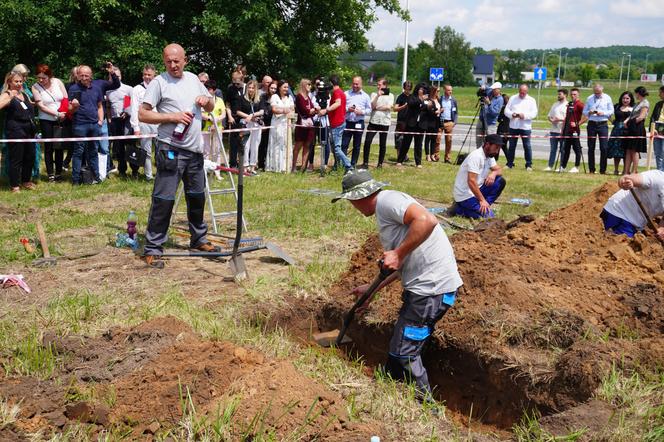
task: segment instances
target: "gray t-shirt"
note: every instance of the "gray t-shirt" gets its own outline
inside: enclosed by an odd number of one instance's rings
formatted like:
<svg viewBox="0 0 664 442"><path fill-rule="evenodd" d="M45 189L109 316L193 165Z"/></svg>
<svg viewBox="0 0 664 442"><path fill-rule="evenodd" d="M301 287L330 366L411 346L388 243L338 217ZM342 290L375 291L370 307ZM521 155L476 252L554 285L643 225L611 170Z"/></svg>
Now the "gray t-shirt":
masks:
<svg viewBox="0 0 664 442"><path fill-rule="evenodd" d="M176 126L176 123L164 123L159 125L157 139L173 146L198 153L203 153L203 147L201 143L201 129L202 125L201 108L195 104L196 97L203 95L211 98L211 96L197 76L189 72L184 72L181 78L172 77L168 72L164 72L151 81L144 95L143 102L151 105L153 109L160 113L170 113L190 111L194 113L194 119L181 141L172 139L172 133Z"/></svg>
<svg viewBox="0 0 664 442"><path fill-rule="evenodd" d="M429 237L406 257L401 268L401 278L404 289L422 296L433 296L454 291L463 284L462 280L459 274L453 250L449 240L440 225L436 225ZM403 219L406 211L411 204L420 204L407 194L397 191L385 190L378 193L375 215L379 230L379 235L382 246L387 251L392 250L399 246L408 233L409 226L403 223Z"/></svg>

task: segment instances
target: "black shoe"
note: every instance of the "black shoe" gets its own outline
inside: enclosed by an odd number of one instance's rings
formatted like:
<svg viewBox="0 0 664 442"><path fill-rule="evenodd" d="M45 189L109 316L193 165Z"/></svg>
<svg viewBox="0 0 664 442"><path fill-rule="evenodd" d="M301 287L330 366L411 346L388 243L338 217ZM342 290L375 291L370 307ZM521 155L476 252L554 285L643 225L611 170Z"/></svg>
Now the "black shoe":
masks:
<svg viewBox="0 0 664 442"><path fill-rule="evenodd" d="M361 164L363 165L359 166L359 170L360 169L368 170L369 169L369 165L365 163L366 164Z"/></svg>
<svg viewBox="0 0 664 442"><path fill-rule="evenodd" d="M56 181L56 177L53 175L49 175L48 177L48 181L50 182L54 182Z"/></svg>
<svg viewBox="0 0 664 442"><path fill-rule="evenodd" d="M164 261L163 261L159 255L145 255L141 258L146 264L146 265L152 268L159 269L163 269L165 265Z"/></svg>

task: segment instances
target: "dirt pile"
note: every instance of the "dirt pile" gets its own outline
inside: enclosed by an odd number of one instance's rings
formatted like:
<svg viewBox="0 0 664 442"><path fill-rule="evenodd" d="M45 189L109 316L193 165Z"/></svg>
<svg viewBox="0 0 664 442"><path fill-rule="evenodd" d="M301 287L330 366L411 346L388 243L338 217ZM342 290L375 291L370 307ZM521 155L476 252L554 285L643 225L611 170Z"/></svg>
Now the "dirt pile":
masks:
<svg viewBox="0 0 664 442"><path fill-rule="evenodd" d="M634 368L650 369L664 363L664 298L662 294L664 271L661 246L654 239L639 234L633 239L604 233L599 214L607 199L618 187L614 184L605 184L570 206L555 211L543 218L506 224L500 221L489 222L475 231L455 234L452 239L464 285L456 305L439 324L425 356L431 380L437 384L439 396L451 407L467 415L471 409L485 422L508 428L526 409L536 408L546 415L569 409L588 399L613 364ZM401 301L399 284L395 284L383 292L365 317L349 331L356 344L355 350L366 355L369 361L382 362ZM375 262L383 251L374 236L354 255L349 269L329 293L336 301L327 305L317 319L327 327L337 327L341 316L353 301L349 293L353 287L372 280L377 271Z"/></svg>
<svg viewBox="0 0 664 442"><path fill-rule="evenodd" d="M0 439L25 437L38 431L48 434L53 430L60 431L75 421L90 424L92 434L112 428L135 439L147 440L164 436L175 427L186 428L185 421L199 422L204 418L216 423L221 435L229 440L248 440L260 434L270 434L280 439L288 437L322 440L367 440L382 429L379 425L350 423L340 396L299 373L289 361L268 359L260 353L225 342L204 341L185 324L172 317L156 318L132 328L115 328L96 338L80 336L58 337L54 335L45 335L44 344L52 346L66 361L52 380L40 381L34 378L23 377L3 379L0 385L0 395L13 403L20 403L21 411L16 422L0 430Z"/></svg>

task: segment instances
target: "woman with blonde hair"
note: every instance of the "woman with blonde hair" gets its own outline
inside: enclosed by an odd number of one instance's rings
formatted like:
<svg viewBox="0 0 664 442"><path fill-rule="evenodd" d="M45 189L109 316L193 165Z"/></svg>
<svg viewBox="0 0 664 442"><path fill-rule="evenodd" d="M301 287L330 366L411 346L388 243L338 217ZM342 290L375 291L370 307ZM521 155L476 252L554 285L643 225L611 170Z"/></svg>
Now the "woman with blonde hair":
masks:
<svg viewBox="0 0 664 442"><path fill-rule="evenodd" d="M9 139L31 138L35 137L34 107L28 96L23 90L23 76L17 72L11 72L6 75L0 99L0 109L5 109L5 136ZM21 191L19 185L28 190L35 189L35 185L31 180L33 167L35 160L35 152L34 143L11 143L7 144L9 160L9 179L12 193Z"/></svg>
<svg viewBox="0 0 664 442"><path fill-rule="evenodd" d="M295 109L297 113L297 119L295 131L291 172L295 172L299 153L302 149L302 171L304 171L309 157L309 147L313 142L315 135L314 123L312 118L316 111L314 104L309 95L312 82L308 79L304 78L300 82L299 90L295 100Z"/></svg>
<svg viewBox="0 0 664 442"><path fill-rule="evenodd" d="M34 98L32 90L28 87L28 77L30 73L29 69L26 65L21 63L16 65L12 68L11 72L20 74L23 80L22 92L24 93L33 104L35 104L36 99ZM35 159L33 167L32 176L35 180L39 178L40 171L41 149L41 145L38 143L34 143L35 153Z"/></svg>
<svg viewBox="0 0 664 442"><path fill-rule="evenodd" d="M250 80L246 86L242 104L236 114L241 117L243 122L249 133L243 136L244 152L244 162L247 172L257 176L258 149L261 139L261 132L260 128L263 124L263 119L264 111L260 107L260 101L259 86L257 80Z"/></svg>

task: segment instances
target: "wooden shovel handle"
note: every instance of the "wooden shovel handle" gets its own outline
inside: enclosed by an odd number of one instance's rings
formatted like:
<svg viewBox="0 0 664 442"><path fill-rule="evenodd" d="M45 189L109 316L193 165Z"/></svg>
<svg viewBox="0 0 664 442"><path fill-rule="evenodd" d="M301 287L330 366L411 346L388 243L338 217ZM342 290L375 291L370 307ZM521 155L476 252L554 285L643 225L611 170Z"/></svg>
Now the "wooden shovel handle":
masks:
<svg viewBox="0 0 664 442"><path fill-rule="evenodd" d="M630 192L640 209L643 215L647 219L647 224L661 244L664 246L664 242L658 235L658 229L654 222L650 216L642 202L635 191L634 188L630 188Z"/></svg>
<svg viewBox="0 0 664 442"><path fill-rule="evenodd" d="M42 249L44 258L49 258L50 254L46 238L45 232L42 225L40 221L37 221L36 226L37 231Z"/></svg>

